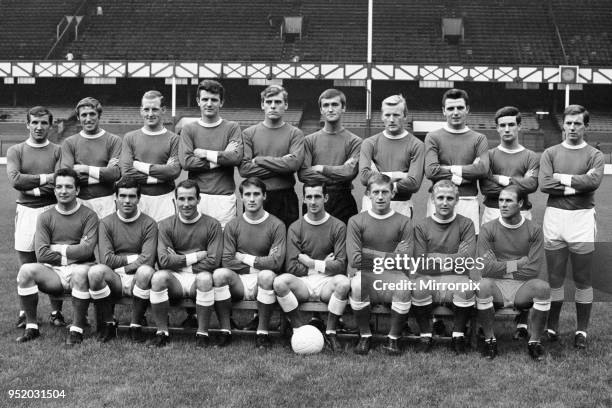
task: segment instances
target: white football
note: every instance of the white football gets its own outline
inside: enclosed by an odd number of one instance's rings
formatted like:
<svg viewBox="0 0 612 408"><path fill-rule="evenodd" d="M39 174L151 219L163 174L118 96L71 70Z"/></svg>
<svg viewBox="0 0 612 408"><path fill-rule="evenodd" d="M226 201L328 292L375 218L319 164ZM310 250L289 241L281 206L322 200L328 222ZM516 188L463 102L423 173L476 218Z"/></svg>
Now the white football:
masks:
<svg viewBox="0 0 612 408"><path fill-rule="evenodd" d="M321 352L324 346L324 338L320 331L312 325L304 325L294 330L291 340L291 344L293 351L297 354L307 355L308 354L315 354Z"/></svg>

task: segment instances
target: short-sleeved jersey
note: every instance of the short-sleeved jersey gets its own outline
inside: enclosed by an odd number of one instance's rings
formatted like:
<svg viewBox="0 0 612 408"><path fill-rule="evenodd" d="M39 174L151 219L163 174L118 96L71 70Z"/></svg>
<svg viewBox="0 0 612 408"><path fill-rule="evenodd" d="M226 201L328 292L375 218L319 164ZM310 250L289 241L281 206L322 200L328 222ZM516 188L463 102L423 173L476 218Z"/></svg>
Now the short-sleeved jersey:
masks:
<svg viewBox="0 0 612 408"><path fill-rule="evenodd" d="M541 229L538 225L523 217L521 223L515 226L506 225L501 218L489 222L482 225L478 239L478 248L477 253L478 257L483 259L484 267L482 271L482 276L492 278L510 278L518 280L526 280L536 278L546 273L546 267L543 242L543 234ZM522 258L524 262L513 271L512 262Z"/></svg>
<svg viewBox="0 0 612 408"><path fill-rule="evenodd" d="M319 182L324 182L328 190L352 190L352 180L357 176L360 150L362 142L361 138L346 129L342 129L335 133L329 133L322 129L305 137L304 142L304 160L298 175L299 180L304 183ZM313 171L311 167L317 165L323 165L322 172Z"/></svg>
<svg viewBox="0 0 612 408"><path fill-rule="evenodd" d="M475 228L473 223L470 219L457 213L451 220L441 220L434 216L428 217L415 225L415 257L436 255L447 259L470 258L475 259L476 247L477 243L475 233ZM437 274L455 274L452 270L446 271L442 271L439 263L430 263L432 264L421 265L417 272L428 275Z"/></svg>
<svg viewBox="0 0 612 408"><path fill-rule="evenodd" d="M61 155L61 146L48 142L42 145L37 145L26 141L10 147L7 152L7 174L12 187L19 191L19 195L17 199L17 203L31 208L38 208L47 206L56 202L54 191L53 179L45 181L45 184L41 185L41 174L48 174L53 173L59 168ZM39 196L27 194L24 191L29 191L37 188Z"/></svg>
<svg viewBox="0 0 612 408"><path fill-rule="evenodd" d="M206 271L211 273L220 266L223 246L223 237L220 223L212 217L202 214L190 221L184 220L178 214L160 221L158 225L159 230L157 252L159 268L177 271L190 265L193 272L197 273ZM188 255L200 251L207 251L207 255L204 259L189 265Z"/></svg>
<svg viewBox="0 0 612 408"><path fill-rule="evenodd" d="M119 162L122 144L122 138L102 130L96 135L91 136L81 132L67 138L62 145L61 168L72 168L76 164L84 164L95 168L98 178L91 177L91 169L90 175L80 174L80 187L79 198L86 200L112 195L114 184L121 176Z"/></svg>
<svg viewBox="0 0 612 408"><path fill-rule="evenodd" d="M347 234L346 243L348 262L350 267L355 270L362 270L362 250L367 249L383 253L390 257L396 256L396 249L399 243L404 240L409 250L400 253L410 257L413 256L414 247L413 234L413 226L411 220L407 217L392 210L384 216L379 215L370 210L369 211L360 213L350 218L347 228Z"/></svg>
<svg viewBox="0 0 612 408"><path fill-rule="evenodd" d="M326 213L325 218L317 222L311 220L305 216L292 223L288 230L286 258L286 271L296 276L306 276L309 272L307 267L297 260L300 253L306 254L314 260L323 261L328 255L333 253L334 260L325 262L325 268L324 273L327 275L346 274L346 227L343 222Z"/></svg>
<svg viewBox="0 0 612 408"><path fill-rule="evenodd" d="M107 216L100 221L99 232L99 261L112 269L123 268L126 274L133 274L142 264L154 267L156 259L158 232L157 225L151 217L141 212L131 219L125 219L116 212ZM132 262L127 261L129 255L138 255L137 259Z"/></svg>
<svg viewBox="0 0 612 408"><path fill-rule="evenodd" d="M201 120L185 125L181 132L179 146L179 157L181 165L188 173L188 178L197 181L202 193L218 195L229 195L235 193L234 167L240 165L243 156L242 133L239 125L235 122L222 119L217 126L207 126ZM217 163L212 166L208 160L197 157L193 152L197 148L215 151L217 156ZM234 150L225 150L230 142L235 142L238 147Z"/></svg>
<svg viewBox="0 0 612 408"><path fill-rule="evenodd" d="M46 211L38 217L35 238L35 249L38 262L59 266L75 263L82 263L94 261L94 250L98 240L98 217L94 211L79 203L72 211L62 212L57 205ZM50 244L67 245L65 254L51 250Z"/></svg>
<svg viewBox="0 0 612 408"><path fill-rule="evenodd" d="M122 175L133 177L142 185L142 194L152 196L162 195L173 191L175 187L174 180L180 175L181 169L178 157L178 148L179 140L177 135L167 129L157 132L149 132L142 128L127 133L124 137L123 141L120 164ZM133 161L138 161L151 164L148 175L137 171L133 166Z"/></svg>
<svg viewBox="0 0 612 408"><path fill-rule="evenodd" d="M391 178L395 183L397 192L392 200L399 201L405 201L410 199L413 193L418 192L423 179L424 143L408 132L398 136L390 136L385 132L381 132L364 140L361 150L359 168L362 185L367 185L368 180L375 171L370 167L374 163L379 173L392 173L396 172L407 173L407 175L400 177L395 177L391 174Z"/></svg>
<svg viewBox="0 0 612 408"><path fill-rule="evenodd" d="M573 146L564 142L548 148L543 152L540 162L540 187L542 192L549 194L547 206L566 210L589 209L595 206L595 191L600 185L603 178L604 160L602 152L589 145L585 142L578 146ZM571 186L566 186L552 176L556 173L560 174L571 175ZM570 187L573 191L569 190L565 187Z"/></svg>
<svg viewBox="0 0 612 408"><path fill-rule="evenodd" d="M450 170L442 169L441 165L450 166L455 165L462 166L462 180L459 186L459 196L478 196L477 180L487 177L489 171L488 146L486 136L468 128L460 133L450 132L446 127L427 133L425 140L425 162L424 166L425 176L432 181L432 186L437 181L445 179L452 180L452 174ZM475 163L476 158L480 159Z"/></svg>
<svg viewBox="0 0 612 408"><path fill-rule="evenodd" d="M271 270L280 274L285 259L286 247L286 231L284 223L274 216L266 212L260 220L250 220L245 214L230 221L224 229L223 267L228 268L240 274L250 273L250 266L235 259L235 252L256 256L253 267L259 270Z"/></svg>
<svg viewBox="0 0 612 408"><path fill-rule="evenodd" d="M292 188L295 183L295 174L301 167L304 157L304 137L301 130L287 123L277 128L270 128L261 123L249 127L243 132L244 154L239 171L241 176L245 178L252 177L258 177L265 183L268 191Z"/></svg>
<svg viewBox="0 0 612 408"><path fill-rule="evenodd" d="M481 190L485 197L484 202L485 206L491 208L499 208L498 200L500 192L504 187L495 182L492 177L494 175L500 175L510 177L510 185L516 185L525 198L521 210L529 210L532 206L528 199L528 194L535 192L538 186L539 164L539 159L536 153L521 146L515 150L509 150L501 146L498 146L488 151L490 169L489 176L479 181Z"/></svg>

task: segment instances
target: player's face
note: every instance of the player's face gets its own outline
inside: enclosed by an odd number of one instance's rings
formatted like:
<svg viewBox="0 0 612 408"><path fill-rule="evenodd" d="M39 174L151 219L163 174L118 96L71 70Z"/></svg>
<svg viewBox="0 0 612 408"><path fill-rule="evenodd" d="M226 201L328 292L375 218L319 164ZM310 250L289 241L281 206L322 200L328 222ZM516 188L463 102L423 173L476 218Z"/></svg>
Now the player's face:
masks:
<svg viewBox="0 0 612 408"><path fill-rule="evenodd" d="M315 187L305 187L304 198L304 202L306 205L308 213L314 215L320 215L325 211L324 206L328 199L327 195L323 193L323 189L320 185Z"/></svg>
<svg viewBox="0 0 612 408"><path fill-rule="evenodd" d="M124 218L131 218L135 216L138 210L139 198L137 194L137 188L119 188L117 194L116 202L117 208L120 214Z"/></svg>
<svg viewBox="0 0 612 408"><path fill-rule="evenodd" d="M197 196L195 188L190 188L178 187L176 195L176 200L179 213L184 219L191 219L196 217L198 213L198 209L197 207L201 198Z"/></svg>
<svg viewBox="0 0 612 408"><path fill-rule="evenodd" d="M520 206L523 202L519 202L516 196L513 192L506 191L502 191L499 196L498 203L501 216L505 219L509 219L515 216L520 213Z"/></svg>
<svg viewBox="0 0 612 408"><path fill-rule="evenodd" d="M271 95L265 98L262 103L262 110L264 111L266 118L274 122L282 120L283 115L288 106L283 97L283 93L280 93L276 95Z"/></svg>
<svg viewBox="0 0 612 408"><path fill-rule="evenodd" d="M442 219L448 219L452 217L454 213L454 209L457 202L457 198L453 189L449 188L439 188L435 190L433 199L434 199L435 212L436 216Z"/></svg>
<svg viewBox="0 0 612 408"><path fill-rule="evenodd" d="M327 98L321 99L320 112L324 118L326 122L336 122L342 118L342 114L346 111L344 106L343 108L340 96L335 96L337 97L325 99Z"/></svg>
<svg viewBox="0 0 612 408"><path fill-rule="evenodd" d="M569 115L564 116L563 128L565 136L567 142L573 144L579 144L583 141L587 126L584 123L583 113L579 114Z"/></svg>
<svg viewBox="0 0 612 408"><path fill-rule="evenodd" d="M197 102L203 116L204 117L212 119L216 119L219 114L219 110L223 105L219 94L212 93L201 89Z"/></svg>
<svg viewBox="0 0 612 408"><path fill-rule="evenodd" d="M372 210L377 214L384 215L389 211L390 207L390 202L394 195L392 188L387 182L382 184L372 184L369 191L367 193L372 203Z"/></svg>
<svg viewBox="0 0 612 408"><path fill-rule="evenodd" d="M521 127L516 120L516 116L505 116L499 118L496 128L502 142L508 144L512 144L518 139L518 135Z"/></svg>
<svg viewBox="0 0 612 408"><path fill-rule="evenodd" d="M448 126L454 129L460 129L464 128L467 122L467 117L469 112L469 108L463 98L457 99L446 99L445 104L443 108L443 113L446 119Z"/></svg>
<svg viewBox="0 0 612 408"><path fill-rule="evenodd" d="M263 203L265 199L265 195L260 188L256 186L248 185L243 188L242 198L243 204L245 211L253 213L257 212L263 208Z"/></svg>
<svg viewBox="0 0 612 408"><path fill-rule="evenodd" d="M55 180L55 185L54 190L58 203L65 206L69 206L76 201L76 198L79 192L79 188L75 186L75 181L73 177L67 176L58 176Z"/></svg>
<svg viewBox="0 0 612 408"><path fill-rule="evenodd" d="M401 134L404 130L404 126L406 121L406 117L404 113L404 104L399 104L394 106L382 106L382 112L381 117L383 122L385 126L385 130L392 135L397 135Z"/></svg>
<svg viewBox="0 0 612 408"><path fill-rule="evenodd" d="M141 116L144 121L144 125L152 129L158 128L162 125L163 115L165 112L165 108L161 106L161 99L157 98L152 99L142 99L142 105L140 111Z"/></svg>
<svg viewBox="0 0 612 408"><path fill-rule="evenodd" d="M79 108L78 114L78 118L81 125L85 133L90 134L96 134L99 129L99 122L100 118L98 112L93 107L87 106Z"/></svg>
<svg viewBox="0 0 612 408"><path fill-rule="evenodd" d="M29 131L30 138L32 138L35 143L42 143L46 141L51 124L48 115L44 115L40 116L30 116L29 122L26 126Z"/></svg>

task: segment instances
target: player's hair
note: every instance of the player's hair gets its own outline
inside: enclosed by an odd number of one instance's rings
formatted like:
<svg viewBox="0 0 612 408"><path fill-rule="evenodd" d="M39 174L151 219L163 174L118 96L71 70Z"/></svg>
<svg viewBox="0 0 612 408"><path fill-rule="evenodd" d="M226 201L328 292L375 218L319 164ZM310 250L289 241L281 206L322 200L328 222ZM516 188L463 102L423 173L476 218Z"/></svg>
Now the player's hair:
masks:
<svg viewBox="0 0 612 408"><path fill-rule="evenodd" d="M346 96L342 91L332 88L331 88L322 92L320 96L319 97L318 102L319 108L321 108L321 104L323 99L329 99L337 97L340 97L341 105L344 109L346 106Z"/></svg>
<svg viewBox="0 0 612 408"><path fill-rule="evenodd" d="M92 97L85 97L78 102L75 108L75 113L78 118L79 114L79 109L85 107L89 107L97 111L98 116L101 116L103 110L102 107L101 103L96 99Z"/></svg>
<svg viewBox="0 0 612 408"><path fill-rule="evenodd" d="M143 94L142 99L143 100L147 99L148 100L159 99L160 101L160 106L163 107L165 106L164 101L164 97L162 93L156 90L149 90Z"/></svg>
<svg viewBox="0 0 612 408"><path fill-rule="evenodd" d="M310 181L308 182L303 184L303 193L305 196L305 190L308 186L308 188L322 187L322 191L323 195L327 194L327 187L325 182L321 181Z"/></svg>
<svg viewBox="0 0 612 408"><path fill-rule="evenodd" d="M74 169L70 168L60 168L55 172L54 179L55 181L59 176L65 177L69 177L73 178L75 187L80 187L80 182L78 174Z"/></svg>
<svg viewBox="0 0 612 408"><path fill-rule="evenodd" d="M525 196L521 191L518 186L514 185L508 185L501 190L500 193L505 191L511 193L512 193L516 196L517 200L517 202L520 201L524 201L526 197Z"/></svg>
<svg viewBox="0 0 612 408"><path fill-rule="evenodd" d="M178 197L178 190L179 188L190 189L194 188L196 193L196 198L200 198L200 188L198 184L195 180L187 179L186 179L182 181L176 186L175 193L175 198Z"/></svg>
<svg viewBox="0 0 612 408"><path fill-rule="evenodd" d="M444 106L447 99L459 99L463 98L466 104L466 106L469 106L469 98L468 94L465 90L453 88L448 90L443 94L442 99L442 106Z"/></svg>
<svg viewBox="0 0 612 408"><path fill-rule="evenodd" d="M130 177L122 177L122 178L115 183L114 182L114 186L113 190L116 195L118 195L119 191L119 189L124 188L128 189L131 188L136 188L136 193L138 198L142 197L141 196L141 186L134 178Z"/></svg>
<svg viewBox="0 0 612 408"><path fill-rule="evenodd" d="M261 95L261 102L263 103L266 98L280 94L282 94L284 102L287 103L288 101L288 93L285 89L285 88L279 85L270 85L263 90L260 95Z"/></svg>
<svg viewBox="0 0 612 408"><path fill-rule="evenodd" d="M218 94L221 102L224 102L225 92L223 85L215 80L207 79L200 82L197 87L197 96L199 100L200 95L200 91L206 91L214 94Z"/></svg>
<svg viewBox="0 0 612 408"><path fill-rule="evenodd" d="M571 104L573 105L568 105L565 109L563 114L563 118L565 121L565 117L569 115L575 115L582 114L583 116L583 122L585 126L588 126L590 117L590 115L588 111L584 106L576 104Z"/></svg>
<svg viewBox="0 0 612 408"><path fill-rule="evenodd" d="M458 197L459 193L458 188L451 180L443 179L445 180L440 180L433 185L432 190L432 195L435 196L436 192L441 189L449 189L453 190L455 197Z"/></svg>
<svg viewBox="0 0 612 408"><path fill-rule="evenodd" d="M262 190L262 194L266 194L266 186L264 182L258 178L256 177L249 177L241 182L239 186L239 191L242 196L244 188L248 187L249 186L254 186L259 188Z"/></svg>
<svg viewBox="0 0 612 408"><path fill-rule="evenodd" d="M29 124L32 116L37 117L48 115L50 124L51 126L53 123L53 116L49 109L43 106L36 106L34 107L33 107L27 112L26 117L27 124Z"/></svg>
<svg viewBox="0 0 612 408"><path fill-rule="evenodd" d="M366 189L369 193L371 185L376 184L387 184L392 190L392 181L390 177L386 175L378 173L374 174L368 178Z"/></svg>
<svg viewBox="0 0 612 408"><path fill-rule="evenodd" d="M408 110L407 105L405 98L400 94L396 94L398 95L392 95L386 98L382 101L381 107L383 108L386 106L396 106L400 104L403 104L404 109L403 110L404 115L406 118L408 114Z"/></svg>
<svg viewBox="0 0 612 408"><path fill-rule="evenodd" d="M517 125L521 125L522 117L520 112L517 107L511 106L507 106L500 108L495 114L495 120L496 126L498 123L498 119L501 117L511 116L515 116Z"/></svg>

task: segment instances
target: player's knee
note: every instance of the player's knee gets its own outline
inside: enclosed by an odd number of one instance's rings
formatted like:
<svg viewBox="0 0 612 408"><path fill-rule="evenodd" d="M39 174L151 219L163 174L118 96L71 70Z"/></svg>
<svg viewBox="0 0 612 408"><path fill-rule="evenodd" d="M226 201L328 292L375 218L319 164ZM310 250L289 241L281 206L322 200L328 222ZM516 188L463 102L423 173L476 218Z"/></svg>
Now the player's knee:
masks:
<svg viewBox="0 0 612 408"><path fill-rule="evenodd" d="M407 290L397 290L393 292L392 296L392 300L395 302L400 302L404 303L406 302L410 302L412 298L411 291Z"/></svg>
<svg viewBox="0 0 612 408"><path fill-rule="evenodd" d="M258 274L257 278L258 286L262 288L268 289L272 289L274 281L277 276L273 271L267 270L263 270L258 273Z"/></svg>
<svg viewBox="0 0 612 408"><path fill-rule="evenodd" d="M333 278L334 292L339 298L343 299L347 297L350 290L350 281L347 276L341 275L337 275Z"/></svg>
<svg viewBox="0 0 612 408"><path fill-rule="evenodd" d="M215 287L219 287L224 286L229 284L230 274L230 270L226 268L219 268L214 271L212 275L213 281L213 283Z"/></svg>
<svg viewBox="0 0 612 408"><path fill-rule="evenodd" d="M356 300L361 300L361 292L362 294L361 287L361 277L357 275L351 279L350 284L351 297Z"/></svg>
<svg viewBox="0 0 612 408"><path fill-rule="evenodd" d="M88 275L88 268L74 268L72 272L70 280L73 284L73 287L80 288L88 288L89 284Z"/></svg>
<svg viewBox="0 0 612 408"><path fill-rule="evenodd" d="M460 291L456 291L453 293L453 297L456 297L462 300L468 300L473 298L475 294L474 291L470 290L458 290Z"/></svg>
<svg viewBox="0 0 612 408"><path fill-rule="evenodd" d="M535 279L533 282L533 286L534 298L543 299L548 299L550 296L551 292L550 285L546 281L539 279Z"/></svg>
<svg viewBox="0 0 612 408"><path fill-rule="evenodd" d="M155 269L148 265L140 265L142 266L138 267L135 273L135 278L137 283L140 284L144 284L142 287L149 284L154 273L155 273Z"/></svg>
<svg viewBox="0 0 612 408"><path fill-rule="evenodd" d="M88 276L89 284L92 285L98 284L104 280L104 276L106 268L106 266L99 264L91 267L88 271Z"/></svg>
<svg viewBox="0 0 612 408"><path fill-rule="evenodd" d="M196 288L201 291L210 291L213 287L213 281L212 274L209 272L201 272L196 275L195 280L196 284Z"/></svg>
<svg viewBox="0 0 612 408"><path fill-rule="evenodd" d="M158 271L154 273L151 279L151 289L154 291L160 291L168 288L168 282L170 274L166 271L161 270L163 271Z"/></svg>
<svg viewBox="0 0 612 408"><path fill-rule="evenodd" d="M273 284L274 291L278 294L279 293L283 294L289 291L289 281L288 274L282 274L274 279Z"/></svg>
<svg viewBox="0 0 612 408"><path fill-rule="evenodd" d="M592 286L592 280L590 271L587 272L583 271L574 271L574 275L573 276L575 284L578 289L583 289L588 288Z"/></svg>
<svg viewBox="0 0 612 408"><path fill-rule="evenodd" d="M486 278L484 278L479 281L478 296L480 298L486 298L492 296L494 292L495 284L493 280Z"/></svg>
<svg viewBox="0 0 612 408"><path fill-rule="evenodd" d="M36 265L37 264L30 263L26 263L21 266L18 273L17 280L18 284L22 284L34 278L34 265Z"/></svg>

